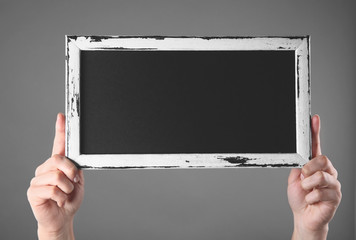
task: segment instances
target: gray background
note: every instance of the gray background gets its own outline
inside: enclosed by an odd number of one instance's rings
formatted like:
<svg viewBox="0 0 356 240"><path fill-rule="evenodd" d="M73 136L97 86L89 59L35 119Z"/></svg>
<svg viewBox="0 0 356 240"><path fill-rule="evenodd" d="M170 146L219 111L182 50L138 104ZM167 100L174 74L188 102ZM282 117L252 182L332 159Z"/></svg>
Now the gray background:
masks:
<svg viewBox="0 0 356 240"><path fill-rule="evenodd" d="M355 184L354 171L355 127L355 60L356 14L355 1L182 1L174 1L0 1L0 82L1 139L0 146L1 157L0 178L1 194L0 233L2 239L34 239L36 235L36 224L26 198L26 190L37 166L50 157L56 113L64 110L64 34L159 35L192 35L209 36L232 35L311 35L312 59L312 113L320 114L322 122L321 140L323 153L329 156L338 170L343 188L343 200L330 226L329 239L350 239L354 237ZM287 200L286 191L289 169L218 169L212 170L149 170L117 171L86 171L86 196L74 222L77 239L289 239L293 228L292 217Z"/></svg>

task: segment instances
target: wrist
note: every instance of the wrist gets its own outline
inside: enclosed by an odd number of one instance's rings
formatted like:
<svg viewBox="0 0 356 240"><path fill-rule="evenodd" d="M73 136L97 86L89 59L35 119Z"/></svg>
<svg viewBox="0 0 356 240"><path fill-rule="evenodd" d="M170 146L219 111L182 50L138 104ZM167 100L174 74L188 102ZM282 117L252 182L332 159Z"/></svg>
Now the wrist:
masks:
<svg viewBox="0 0 356 240"><path fill-rule="evenodd" d="M62 227L57 230L51 230L38 224L38 239L41 240L73 240L75 239L74 235L73 226L73 221L71 221L66 224L66 225Z"/></svg>
<svg viewBox="0 0 356 240"><path fill-rule="evenodd" d="M304 226L302 221L296 221L296 218L294 221L294 229L292 237L292 240L301 240L305 239L312 240L326 240L329 228L327 224L317 229L313 229L309 228L306 226Z"/></svg>

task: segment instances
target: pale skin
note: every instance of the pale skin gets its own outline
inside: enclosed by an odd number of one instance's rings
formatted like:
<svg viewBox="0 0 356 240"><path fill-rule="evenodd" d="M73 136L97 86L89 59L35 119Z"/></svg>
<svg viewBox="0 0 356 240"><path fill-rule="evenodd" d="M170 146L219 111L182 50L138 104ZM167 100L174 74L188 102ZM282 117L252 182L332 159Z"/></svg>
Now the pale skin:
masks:
<svg viewBox="0 0 356 240"><path fill-rule="evenodd" d="M28 199L38 224L38 237L40 240L45 239L74 239L73 226L73 218L80 206L84 196L84 179L83 172L77 169L75 165L70 160L65 157L65 119L63 114L58 114L57 116L55 136L53 145L52 156L36 169L35 176L31 181L30 187L27 192Z"/></svg>
<svg viewBox="0 0 356 240"><path fill-rule="evenodd" d="M329 227L329 223L333 217L340 203L342 196L340 183L337 179L338 175L337 171L333 166L330 160L321 153L320 136L320 116L314 115L311 122L312 140L312 159L300 169L292 169L288 179L288 200L294 216L294 231L292 237L293 240L300 239L326 239Z"/></svg>
<svg viewBox="0 0 356 240"><path fill-rule="evenodd" d="M84 196L84 179L83 172L77 168L70 160L65 157L65 117L60 112L57 116L55 137L53 145L52 156L36 169L35 176L31 181L30 187L27 192L28 199L38 224L38 238L41 240L48 239L75 239L73 229L73 218L80 206ZM320 139L320 119L318 115L312 117L312 159L300 169L292 169L289 176L288 183L288 200L294 216L294 231L292 237L293 240L300 239L326 239L328 231L328 226L336 211L341 201L341 187L340 183L337 179L337 172L327 157L321 154Z"/></svg>

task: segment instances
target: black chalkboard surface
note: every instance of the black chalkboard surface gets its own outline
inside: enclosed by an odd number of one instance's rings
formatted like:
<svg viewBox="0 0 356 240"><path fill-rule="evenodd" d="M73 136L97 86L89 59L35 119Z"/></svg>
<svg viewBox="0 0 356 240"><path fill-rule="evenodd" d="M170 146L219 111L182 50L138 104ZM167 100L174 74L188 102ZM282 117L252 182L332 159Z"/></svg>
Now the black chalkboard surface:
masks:
<svg viewBox="0 0 356 240"><path fill-rule="evenodd" d="M137 153L257 153L296 153L295 100L295 55L294 51L82 51L80 56L81 66L81 87L80 150L83 154L106 153L114 154Z"/></svg>
<svg viewBox="0 0 356 240"><path fill-rule="evenodd" d="M241 167L300 167L310 158L310 106L309 37L226 37L222 38L172 37L71 36L67 36L66 81L66 156L76 162L80 167L88 169L166 168Z"/></svg>

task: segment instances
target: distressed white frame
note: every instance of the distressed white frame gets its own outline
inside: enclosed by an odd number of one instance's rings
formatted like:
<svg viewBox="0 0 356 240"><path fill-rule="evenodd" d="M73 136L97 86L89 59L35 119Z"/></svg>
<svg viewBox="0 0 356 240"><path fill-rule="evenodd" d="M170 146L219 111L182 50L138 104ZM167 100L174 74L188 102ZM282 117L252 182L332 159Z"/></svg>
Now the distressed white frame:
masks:
<svg viewBox="0 0 356 240"><path fill-rule="evenodd" d="M80 167L86 169L127 169L150 168L216 168L239 167L301 167L311 158L310 108L310 36L286 37L173 37L151 36L146 37L128 36L66 36L66 89L65 102L66 122L65 155ZM80 63L80 51L85 50L97 51L114 50L134 50L140 50L259 50L271 50L280 51L291 50L295 51L295 68L296 124L296 153L255 154L245 153L228 154L224 153L208 154L80 154L80 147Z"/></svg>

